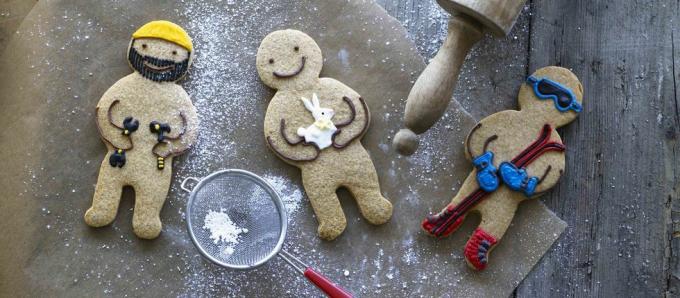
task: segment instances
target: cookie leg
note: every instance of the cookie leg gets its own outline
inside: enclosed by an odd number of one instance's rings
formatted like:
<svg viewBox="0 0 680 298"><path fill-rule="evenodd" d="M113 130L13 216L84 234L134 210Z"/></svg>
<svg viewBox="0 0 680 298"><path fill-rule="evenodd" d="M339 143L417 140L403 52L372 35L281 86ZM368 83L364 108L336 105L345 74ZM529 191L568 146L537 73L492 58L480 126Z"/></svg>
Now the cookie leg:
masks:
<svg viewBox="0 0 680 298"><path fill-rule="evenodd" d="M108 225L115 219L122 193L123 183L118 176L120 169L111 167L108 163L108 156L101 166L91 207L86 212L84 217L85 221L89 226L96 227L100 227Z"/></svg>
<svg viewBox="0 0 680 298"><path fill-rule="evenodd" d="M325 240L332 240L339 236L344 231L347 222L336 193L337 186L330 183L326 180L314 175L314 173L306 173L303 170L303 185L319 223L318 230L319 237Z"/></svg>
<svg viewBox="0 0 680 298"><path fill-rule="evenodd" d="M384 224L391 218L393 210L392 204L385 198L381 194L377 175L375 174L363 176L357 181L345 185L355 198L361 213L366 220L372 224L377 225Z"/></svg>
<svg viewBox="0 0 680 298"><path fill-rule="evenodd" d="M483 202L475 209L479 211L481 216L481 223L467 242L464 251L465 258L469 266L476 270L484 270L488 264L490 252L500 240L507 230L510 225L516 210L518 201L504 187L504 191L499 191L498 196L494 195Z"/></svg>
<svg viewBox="0 0 680 298"><path fill-rule="evenodd" d="M465 180L460 190L448 205L443 210L436 214L429 215L422 223L421 225L424 231L433 236L440 238L448 236L456 231L462 224L468 212L469 208L461 208L463 201L472 197L477 189L477 184L474 170Z"/></svg>
<svg viewBox="0 0 680 298"><path fill-rule="evenodd" d="M160 212L167 197L171 180L170 174L165 177L146 180L144 184L135 184L135 206L132 225L134 232L139 238L148 239L154 239L160 234L162 226L160 218ZM170 172L169 167L163 170Z"/></svg>

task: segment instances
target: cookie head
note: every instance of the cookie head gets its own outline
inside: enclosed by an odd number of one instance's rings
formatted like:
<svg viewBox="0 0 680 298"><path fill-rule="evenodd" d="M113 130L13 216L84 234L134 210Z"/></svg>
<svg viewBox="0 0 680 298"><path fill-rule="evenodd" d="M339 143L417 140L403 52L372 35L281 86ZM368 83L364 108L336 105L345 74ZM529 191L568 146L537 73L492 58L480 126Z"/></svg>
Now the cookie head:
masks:
<svg viewBox="0 0 680 298"><path fill-rule="evenodd" d="M295 30L287 29L272 32L265 37L258 48L256 63L258 72L261 79L266 85L272 88L281 90L303 88L306 84L315 82L318 78L320 74L323 62L320 48L312 38L303 32Z"/></svg>
<svg viewBox="0 0 680 298"><path fill-rule="evenodd" d="M551 66L542 68L533 73L521 87L519 94L519 104L522 111L530 113L532 118L539 119L555 127L560 127L574 120L583 109L583 88L578 78L570 70L560 67Z"/></svg>
<svg viewBox="0 0 680 298"><path fill-rule="evenodd" d="M187 33L182 28L175 24L167 21L152 21L139 28L133 35L128 50L128 60L132 68L146 78L158 82L170 82L179 80L186 74L193 57L193 47L191 39Z"/></svg>

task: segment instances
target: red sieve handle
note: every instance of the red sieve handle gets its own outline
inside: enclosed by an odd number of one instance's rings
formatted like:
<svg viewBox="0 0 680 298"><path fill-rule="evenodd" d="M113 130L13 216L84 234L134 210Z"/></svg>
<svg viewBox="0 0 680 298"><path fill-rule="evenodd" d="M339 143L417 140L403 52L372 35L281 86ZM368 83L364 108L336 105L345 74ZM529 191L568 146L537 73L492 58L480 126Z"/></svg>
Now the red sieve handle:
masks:
<svg viewBox="0 0 680 298"><path fill-rule="evenodd" d="M313 283L327 295L332 298L349 298L354 297L343 289L332 282L327 278L310 267L307 267L304 272L304 276Z"/></svg>

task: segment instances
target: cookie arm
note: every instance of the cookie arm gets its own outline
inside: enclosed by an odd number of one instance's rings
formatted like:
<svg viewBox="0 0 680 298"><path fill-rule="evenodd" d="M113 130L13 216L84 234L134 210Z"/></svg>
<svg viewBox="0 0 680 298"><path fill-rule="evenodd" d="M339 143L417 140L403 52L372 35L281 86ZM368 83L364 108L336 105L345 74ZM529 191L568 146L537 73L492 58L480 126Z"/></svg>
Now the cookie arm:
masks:
<svg viewBox="0 0 680 298"><path fill-rule="evenodd" d="M288 135L292 135L288 130L285 119L280 119L278 129L270 131L265 130L265 136L267 144L272 151L281 158L290 163L313 161L318 157L320 150L312 144L305 143L303 139L293 140ZM270 117L268 113L264 121L274 121L274 119L266 119ZM304 151L304 154L299 154Z"/></svg>
<svg viewBox="0 0 680 298"><path fill-rule="evenodd" d="M120 101L109 96L107 91L100 100L95 110L95 123L99 133L103 141L113 147L126 150L132 148L132 144L129 138L122 133L123 129L123 120L115 117L115 108L119 103Z"/></svg>
<svg viewBox="0 0 680 298"><path fill-rule="evenodd" d="M339 129L337 134L333 137L333 147L340 149L344 148L356 139L361 138L366 132L370 123L370 113L367 105L364 99L357 95L352 96L343 96L342 100L345 104L345 108L348 112L344 119L339 119L336 125Z"/></svg>
<svg viewBox="0 0 680 298"><path fill-rule="evenodd" d="M483 127L482 123L478 123L470 132L466 138L465 143L465 153L468 160L473 160L480 155L484 154L488 149L490 144L497 140L498 136L494 134L489 135L489 132L481 128Z"/></svg>
<svg viewBox="0 0 680 298"><path fill-rule="evenodd" d="M333 103L331 108L335 111L335 115L332 120L334 124L338 129L333 138L333 147L337 149L341 149L349 145L355 140L360 139L366 132L370 124L370 111L366 102L356 91L339 81L332 78L320 78L321 89L331 90L333 95Z"/></svg>
<svg viewBox="0 0 680 298"><path fill-rule="evenodd" d="M298 126L289 124L291 119L281 119L281 113L275 113L269 109L276 109L271 103L265 116L264 125L264 130L265 140L269 148L278 156L285 161L291 164L296 164L300 162L313 161L319 156L319 149L311 144L305 143L303 139L298 136L295 131ZM272 103L276 100L272 98Z"/></svg>
<svg viewBox="0 0 680 298"><path fill-rule="evenodd" d="M178 117L180 120L179 125L176 125L178 133L176 135L172 135L165 137L163 142L158 144L154 149L154 152L160 156L164 157L180 155L191 148L196 142L198 134L198 124L199 122L196 109L188 99L188 102L183 109L179 110Z"/></svg>
<svg viewBox="0 0 680 298"><path fill-rule="evenodd" d="M536 187L535 192L535 196L538 196L554 187L559 181L564 172L564 171L561 165L552 166L550 165L542 171L531 173L538 177L539 181Z"/></svg>

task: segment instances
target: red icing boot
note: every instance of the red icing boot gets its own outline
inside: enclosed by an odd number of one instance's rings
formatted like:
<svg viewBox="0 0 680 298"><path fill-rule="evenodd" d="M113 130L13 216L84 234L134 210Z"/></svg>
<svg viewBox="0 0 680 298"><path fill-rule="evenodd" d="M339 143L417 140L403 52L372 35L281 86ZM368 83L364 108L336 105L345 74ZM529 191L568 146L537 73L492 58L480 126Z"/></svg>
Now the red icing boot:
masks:
<svg viewBox="0 0 680 298"><path fill-rule="evenodd" d="M477 228L471 237L468 241L465 247L464 254L467 262L475 269L480 271L485 269L488 261L488 256L489 252L497 242L495 238L480 228Z"/></svg>
<svg viewBox="0 0 680 298"><path fill-rule="evenodd" d="M443 212L433 215L428 216L421 224L422 228L429 234L433 236L438 238L445 237L456 231L462 223L465 217L464 215L458 217L457 219L453 220L454 214L448 210Z"/></svg>

